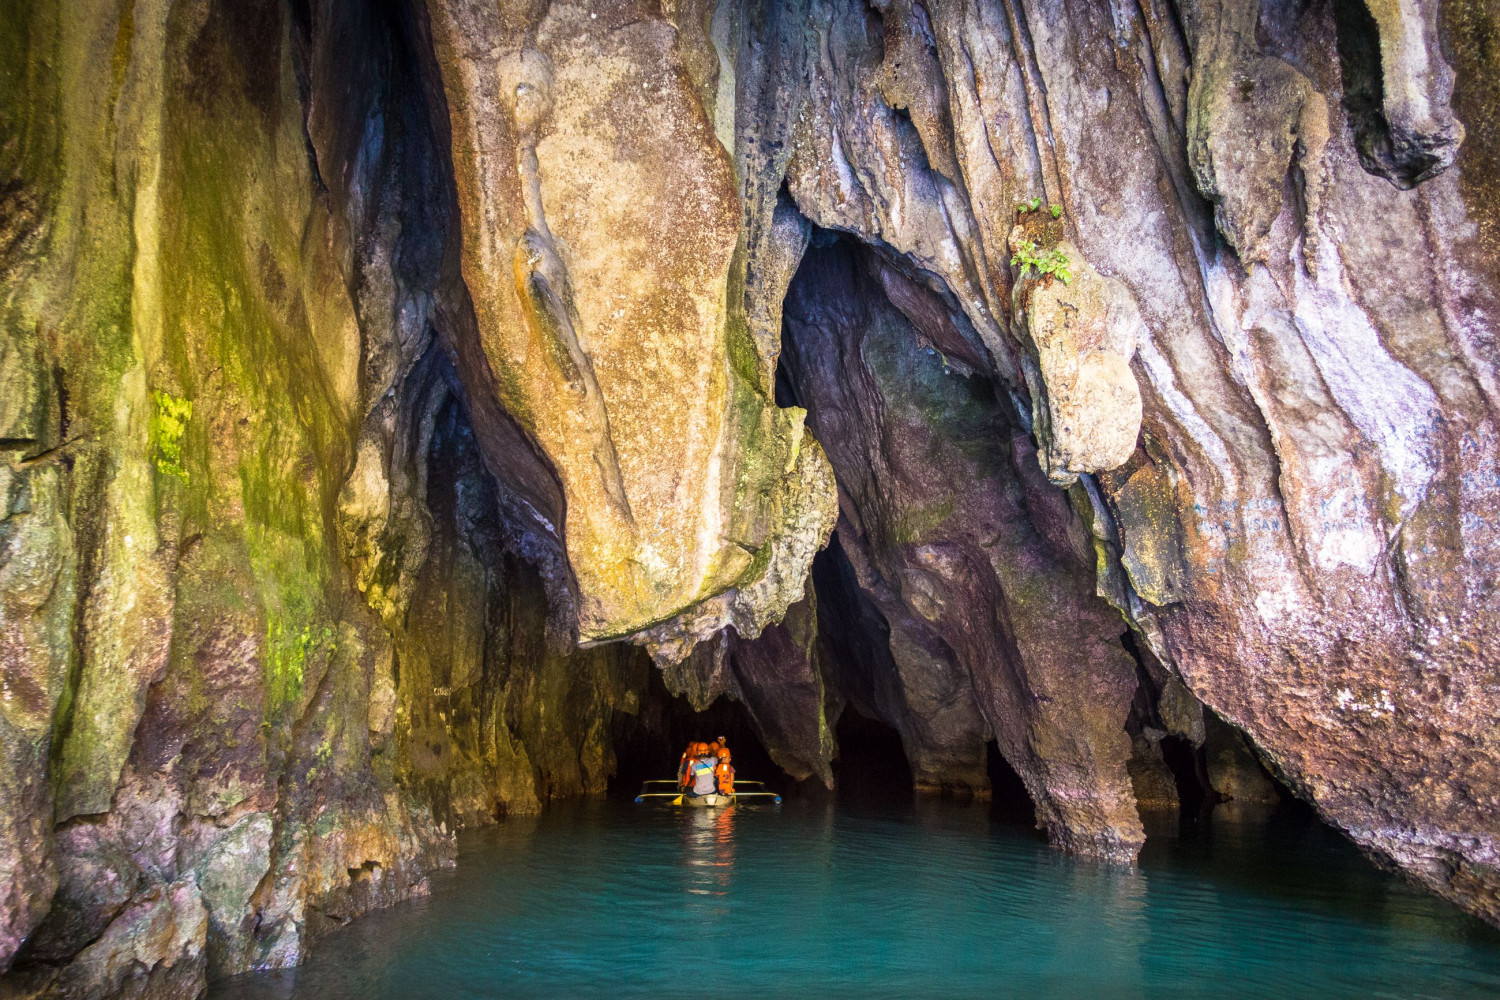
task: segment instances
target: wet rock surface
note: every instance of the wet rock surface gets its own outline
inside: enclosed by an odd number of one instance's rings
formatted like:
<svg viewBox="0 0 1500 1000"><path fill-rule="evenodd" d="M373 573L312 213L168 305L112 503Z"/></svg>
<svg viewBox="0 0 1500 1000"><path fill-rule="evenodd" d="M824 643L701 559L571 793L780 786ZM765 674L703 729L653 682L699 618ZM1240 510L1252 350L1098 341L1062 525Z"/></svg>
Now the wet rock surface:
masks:
<svg viewBox="0 0 1500 1000"><path fill-rule="evenodd" d="M1351 71L1335 12L1264 5L1148 6L1122 15L1104 5L952 4L866 6L817 4L818 45L808 47L813 91L787 173L796 206L819 226L846 230L898 261L947 300L951 326L973 329L1006 396L1040 414L1026 344L1002 336L1019 269L1004 266L1018 204L1055 213L1076 259L1122 285L1139 306L1143 328L1130 365L1143 405L1140 441L1129 460L1071 488L1095 548L1097 591L1122 612L1142 645L1205 704L1246 733L1286 782L1367 848L1492 920L1493 823L1487 694L1495 598L1486 578L1496 536L1486 516L1493 431L1490 305L1495 244L1485 235L1490 209L1471 192L1491 165L1454 149L1444 79L1484 73L1479 47L1452 66L1430 47L1431 75L1382 86L1393 116L1413 93L1431 94L1432 119L1407 133L1434 171L1403 192L1358 147L1357 97L1339 89ZM944 134L886 100L886 81L895 73L926 73L920 92L945 96L960 178L950 177ZM902 59L901 33L916 33L933 55L917 65ZM1465 10L1461 37L1482 37L1494 23ZM1235 150L1233 162L1219 170L1214 149ZM1410 5L1408 31L1431 18ZM1042 421L1026 429L1047 448ZM1379 47L1403 45L1387 28Z"/></svg>
<svg viewBox="0 0 1500 1000"><path fill-rule="evenodd" d="M736 0L678 3L142 0L132 4L19 0L0 27L0 797L0 973L21 994L195 996L208 975L297 963L320 931L424 890L426 872L453 859L452 830L607 787L620 734L645 747L670 696L700 710L732 699L777 765L793 778L831 785L844 712L894 728L919 788L984 795L990 742L1021 779L1055 845L1123 861L1192 801L1304 799L1377 859L1498 923L1497 601L1495 300L1500 287L1494 9L1471 0L1345 0L1332 4L990 0Z"/></svg>
<svg viewBox="0 0 1500 1000"><path fill-rule="evenodd" d="M278 4L24 5L7 18L5 190L3 487L0 749L0 960L6 991L63 996L198 996L207 976L297 964L320 932L425 890L429 871L452 862L454 829L602 788L612 768L609 714L643 688L649 659L624 647L575 652L568 597L544 543L513 527L551 475L514 425L467 405L436 326L461 298L446 265L451 208L412 45L422 36L411 12L325 4L295 13ZM513 446L504 488L479 460L474 428L485 419L492 439Z"/></svg>

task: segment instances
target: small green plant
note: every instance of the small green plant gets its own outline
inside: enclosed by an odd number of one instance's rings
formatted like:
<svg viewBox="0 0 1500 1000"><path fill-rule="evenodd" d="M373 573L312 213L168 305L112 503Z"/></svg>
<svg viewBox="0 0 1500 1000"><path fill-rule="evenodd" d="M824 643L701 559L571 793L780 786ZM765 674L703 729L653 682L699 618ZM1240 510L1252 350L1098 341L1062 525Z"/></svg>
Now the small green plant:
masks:
<svg viewBox="0 0 1500 1000"><path fill-rule="evenodd" d="M1057 249L1039 250L1034 241L1023 239L1018 241L1016 250L1010 262L1012 266L1020 265L1021 269L1021 276L1026 277L1034 267L1045 278L1055 277L1065 285L1069 285L1072 277L1069 267L1070 262L1067 256Z"/></svg>
<svg viewBox="0 0 1500 1000"><path fill-rule="evenodd" d="M1036 211L1040 209L1043 200L1039 196L1027 201L1023 201L1017 205L1017 214L1024 214Z"/></svg>
<svg viewBox="0 0 1500 1000"><path fill-rule="evenodd" d="M182 441L193 412L192 400L178 398L159 390L153 390L152 395L154 407L150 425L150 438L153 448L155 464L159 472L186 480L189 476L182 464Z"/></svg>
<svg viewBox="0 0 1500 1000"><path fill-rule="evenodd" d="M1059 219L1064 208L1059 204L1054 204L1050 206L1050 212L1053 219Z"/></svg>

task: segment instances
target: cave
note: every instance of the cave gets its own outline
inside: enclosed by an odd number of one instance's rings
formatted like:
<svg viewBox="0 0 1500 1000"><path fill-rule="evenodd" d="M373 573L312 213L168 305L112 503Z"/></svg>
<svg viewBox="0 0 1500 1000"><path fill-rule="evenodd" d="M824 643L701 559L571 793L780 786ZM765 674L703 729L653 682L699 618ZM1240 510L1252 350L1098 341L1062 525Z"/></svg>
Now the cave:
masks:
<svg viewBox="0 0 1500 1000"><path fill-rule="evenodd" d="M1264 990L1254 941L1289 942L1277 966L1310 994L1500 992L1500 746L1496 746L1500 460L1496 11L1476 0L1071 2L892 0L14 0L0 40L0 997L466 995L480 982L517 993L662 995L700 960L748 993L970 994ZM724 736L739 792L649 794L691 742ZM1223 930L1208 948L1165 953L1199 926Z"/></svg>
<svg viewBox="0 0 1500 1000"><path fill-rule="evenodd" d="M915 790L914 781L899 734L894 728L877 720L867 718L851 707L840 716L835 733L840 753L834 764L834 773L838 794L858 800L901 803L909 802Z"/></svg>
<svg viewBox="0 0 1500 1000"><path fill-rule="evenodd" d="M987 773L990 781L991 815L997 821L1011 826L1032 830L1037 828L1035 808L1024 783L1020 776L999 751L996 742L986 743L987 755Z"/></svg>
<svg viewBox="0 0 1500 1000"><path fill-rule="evenodd" d="M715 740L722 736L733 751L736 771L766 782L775 791L788 792L793 783L781 772L761 742L761 736L741 703L722 698L714 701L706 710L696 711L687 697L668 692L658 672L650 671L641 712L616 715L612 739L618 764L609 784L609 795L622 799L633 799L647 781L671 777L683 748L691 742Z"/></svg>

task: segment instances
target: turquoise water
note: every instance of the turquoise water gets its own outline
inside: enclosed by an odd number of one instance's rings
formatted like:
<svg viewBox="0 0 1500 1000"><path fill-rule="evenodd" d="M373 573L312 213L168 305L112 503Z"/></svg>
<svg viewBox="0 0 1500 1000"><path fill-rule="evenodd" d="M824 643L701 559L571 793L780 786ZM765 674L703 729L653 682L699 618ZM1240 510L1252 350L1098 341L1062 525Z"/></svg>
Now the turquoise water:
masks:
<svg viewBox="0 0 1500 1000"><path fill-rule="evenodd" d="M294 971L237 977L210 991L218 1000L542 997L877 997L1500 997L1500 934L1370 866L1337 836L1305 819L1214 824L1210 835L1151 843L1134 870L1064 858L1027 830L992 822L985 808L946 804L864 809L798 803L714 813L596 801L464 836L456 870L436 875L431 897L362 919L319 941L310 964Z"/></svg>

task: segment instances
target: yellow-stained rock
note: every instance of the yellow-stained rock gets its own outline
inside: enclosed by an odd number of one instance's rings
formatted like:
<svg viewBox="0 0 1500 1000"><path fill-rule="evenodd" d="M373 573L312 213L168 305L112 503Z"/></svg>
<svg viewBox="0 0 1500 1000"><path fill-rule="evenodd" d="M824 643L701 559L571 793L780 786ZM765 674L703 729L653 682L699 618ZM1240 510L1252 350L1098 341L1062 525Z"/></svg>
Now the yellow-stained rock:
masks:
<svg viewBox="0 0 1500 1000"><path fill-rule="evenodd" d="M487 367L469 366L461 373L472 392L494 394L540 446L560 479L566 504L565 551L577 585L579 634L586 642L632 635L698 606L691 616L650 640L674 656L728 623L752 635L799 597L810 560L833 526L832 480L819 449L804 446L800 414L781 412L734 362L734 352L756 351L744 328L743 303L733 302L742 211L729 152L720 144L669 24L642 4L595 1L505 8L441 1L429 7L448 107L463 240L463 273L472 297Z"/></svg>

